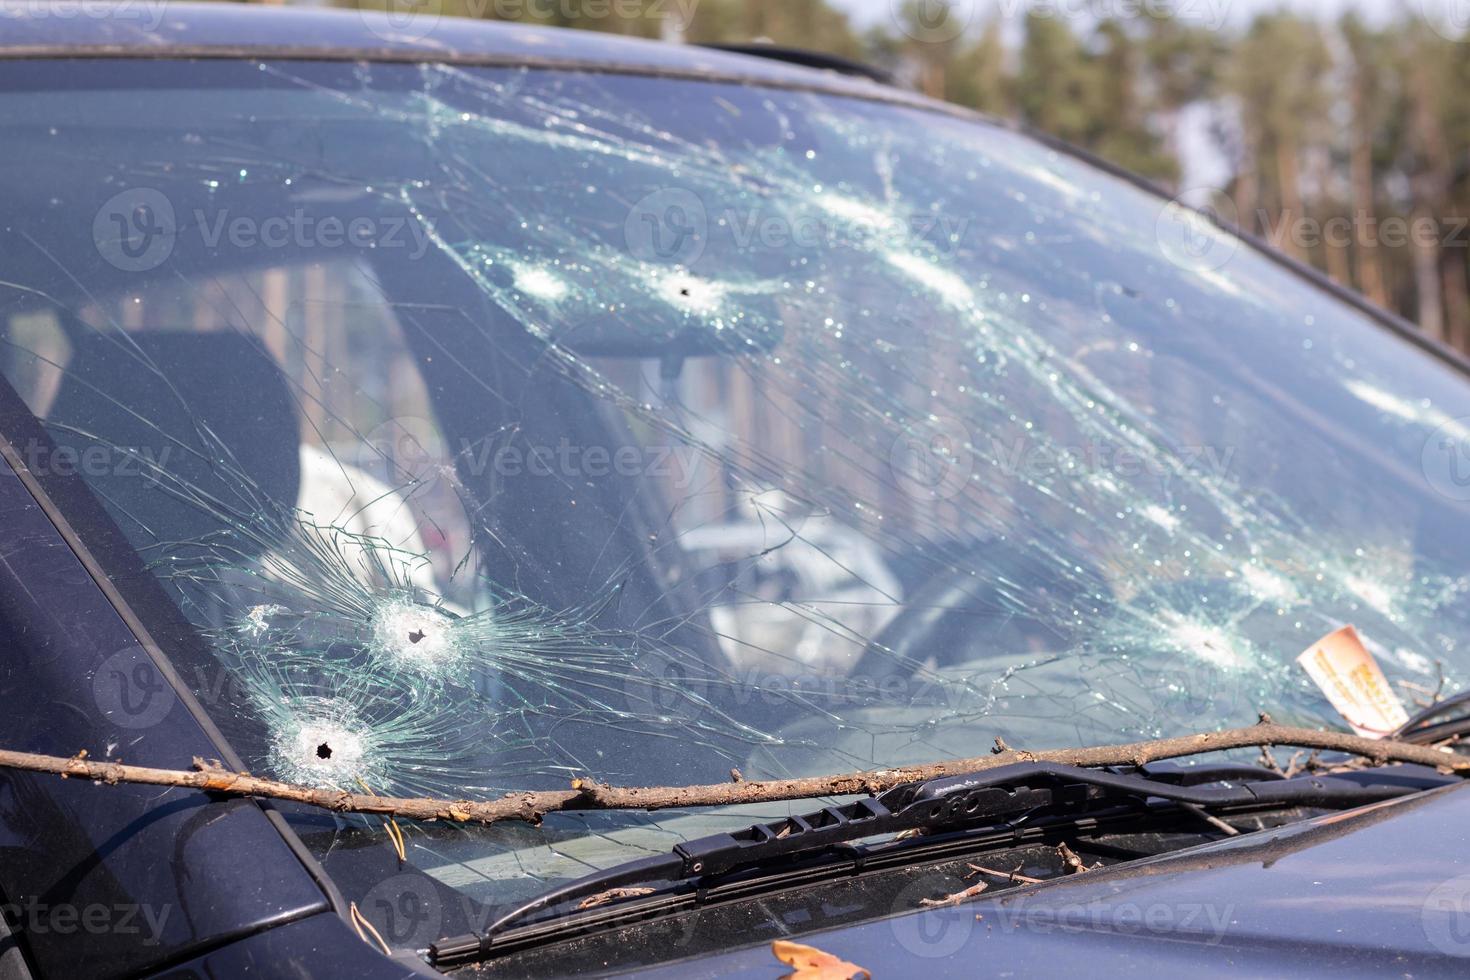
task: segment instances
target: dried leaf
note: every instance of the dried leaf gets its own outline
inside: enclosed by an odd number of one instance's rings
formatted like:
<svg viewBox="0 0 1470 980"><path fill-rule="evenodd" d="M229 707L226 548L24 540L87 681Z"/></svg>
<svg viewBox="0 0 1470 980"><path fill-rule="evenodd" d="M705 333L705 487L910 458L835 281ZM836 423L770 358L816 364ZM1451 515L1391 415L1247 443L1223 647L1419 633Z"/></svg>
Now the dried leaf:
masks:
<svg viewBox="0 0 1470 980"><path fill-rule="evenodd" d="M772 943L772 951L778 960L795 968L791 973L784 975L783 980L871 980L871 974L865 969L816 948L784 940L777 940Z"/></svg>

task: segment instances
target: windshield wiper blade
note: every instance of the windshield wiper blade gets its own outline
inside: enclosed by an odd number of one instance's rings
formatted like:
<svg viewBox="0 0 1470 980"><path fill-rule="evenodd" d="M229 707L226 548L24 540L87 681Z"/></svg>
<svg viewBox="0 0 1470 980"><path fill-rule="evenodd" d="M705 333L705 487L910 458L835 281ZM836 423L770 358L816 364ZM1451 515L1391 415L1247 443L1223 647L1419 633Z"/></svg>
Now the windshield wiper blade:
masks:
<svg viewBox="0 0 1470 980"><path fill-rule="evenodd" d="M1470 719L1463 717L1448 721L1438 721L1458 712L1462 712L1470 706L1470 691L1463 691L1434 702L1418 712L1388 736L1415 744L1429 744L1464 734L1470 725Z"/></svg>
<svg viewBox="0 0 1470 980"><path fill-rule="evenodd" d="M1154 799L1206 810L1233 807L1294 806L1346 807L1409 795L1427 788L1424 780L1395 779L1379 782L1361 778L1366 774L1286 778L1262 769L1250 780L1239 766L1151 771L1144 775L1029 761L977 773L901 785L880 795L769 823L758 823L738 832L718 834L679 843L667 854L643 858L583 877L548 891L499 918L483 934L444 939L430 946L429 959L438 968L491 956L496 937L537 912L634 885L703 879L879 836L912 830L943 831L990 825L1009 817L1046 810L1077 814L1125 800L1143 803ZM1428 785L1457 781L1452 777L1435 777Z"/></svg>

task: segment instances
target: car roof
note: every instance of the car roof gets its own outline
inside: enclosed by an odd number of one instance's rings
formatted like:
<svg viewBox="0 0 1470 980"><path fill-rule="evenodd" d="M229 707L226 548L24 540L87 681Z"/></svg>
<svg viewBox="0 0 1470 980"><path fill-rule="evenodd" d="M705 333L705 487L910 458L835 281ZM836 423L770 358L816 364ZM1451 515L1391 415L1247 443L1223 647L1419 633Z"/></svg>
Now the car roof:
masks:
<svg viewBox="0 0 1470 980"><path fill-rule="evenodd" d="M389 0L394 12L226 4L176 3L171 0L72 0L49 4L26 0L0 0L0 59L73 57L192 58L265 58L422 61L541 67L570 67L624 73L736 80L905 101L929 101L865 78L758 57L684 44L673 44L592 31L569 30L437 14L426 10L421 0Z"/></svg>

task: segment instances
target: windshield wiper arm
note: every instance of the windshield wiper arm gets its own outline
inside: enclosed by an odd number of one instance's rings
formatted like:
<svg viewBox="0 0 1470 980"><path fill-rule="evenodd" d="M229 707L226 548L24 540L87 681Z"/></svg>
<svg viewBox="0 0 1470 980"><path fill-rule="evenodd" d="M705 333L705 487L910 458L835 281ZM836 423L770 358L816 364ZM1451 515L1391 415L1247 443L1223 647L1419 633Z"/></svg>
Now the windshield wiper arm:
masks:
<svg viewBox="0 0 1470 980"><path fill-rule="evenodd" d="M1421 780L1375 782L1343 776L1305 776L1288 779L1264 770L1247 780L1239 767L1166 770L1139 775L1031 761L978 773L906 784L879 795L731 833L717 834L680 843L667 854L647 857L592 874L546 892L498 919L483 933L438 941L429 948L430 963L444 967L489 957L496 937L536 912L632 885L700 879L878 836L911 830L944 831L994 824L997 819L1040 810L1080 813L1101 804L1154 799L1205 809L1247 806L1352 806L1411 794L1426 788ZM1211 786L1191 782L1202 777L1215 779Z"/></svg>

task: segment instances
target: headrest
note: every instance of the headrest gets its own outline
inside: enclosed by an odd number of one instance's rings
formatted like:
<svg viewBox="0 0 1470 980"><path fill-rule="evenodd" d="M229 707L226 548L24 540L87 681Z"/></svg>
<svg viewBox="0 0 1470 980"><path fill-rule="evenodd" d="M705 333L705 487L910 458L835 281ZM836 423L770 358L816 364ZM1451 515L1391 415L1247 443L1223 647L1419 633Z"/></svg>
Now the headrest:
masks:
<svg viewBox="0 0 1470 980"><path fill-rule="evenodd" d="M130 334L93 332L73 337L73 351L54 405L43 422L57 445L76 449L77 469L129 539L151 559L191 550L186 543L246 519L270 503L294 507L300 483L298 415L289 382L274 361L251 337L231 331L202 332L162 330Z"/></svg>

